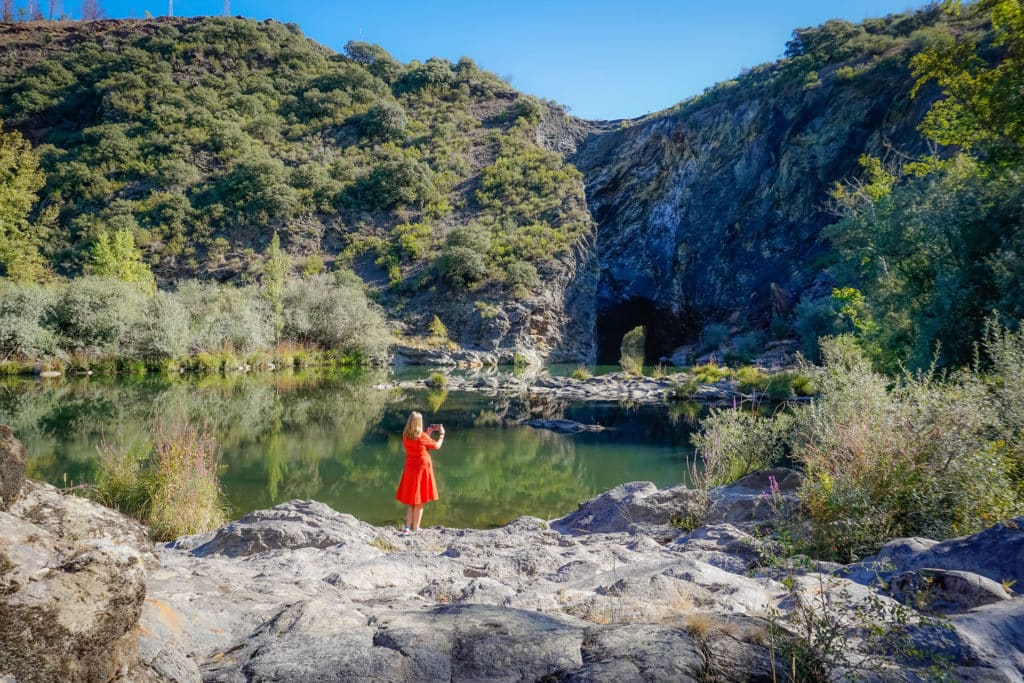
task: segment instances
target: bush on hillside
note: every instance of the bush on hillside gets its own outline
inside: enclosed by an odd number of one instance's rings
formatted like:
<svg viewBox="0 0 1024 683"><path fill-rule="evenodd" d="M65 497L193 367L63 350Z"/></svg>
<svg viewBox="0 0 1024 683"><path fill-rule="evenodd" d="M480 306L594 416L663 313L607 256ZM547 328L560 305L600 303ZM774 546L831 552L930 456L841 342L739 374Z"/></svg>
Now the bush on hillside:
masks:
<svg viewBox="0 0 1024 683"><path fill-rule="evenodd" d="M382 313L369 303L361 287L337 283L336 279L328 275L318 275L302 280L291 280L286 283L284 298L284 338L302 344L310 344L368 361L379 361L386 352L390 337Z"/></svg>
<svg viewBox="0 0 1024 683"><path fill-rule="evenodd" d="M53 290L34 285L25 285L0 279L0 359L9 359L15 356L38 358L54 354L57 350L58 339L54 332L45 325L56 299L56 295Z"/></svg>

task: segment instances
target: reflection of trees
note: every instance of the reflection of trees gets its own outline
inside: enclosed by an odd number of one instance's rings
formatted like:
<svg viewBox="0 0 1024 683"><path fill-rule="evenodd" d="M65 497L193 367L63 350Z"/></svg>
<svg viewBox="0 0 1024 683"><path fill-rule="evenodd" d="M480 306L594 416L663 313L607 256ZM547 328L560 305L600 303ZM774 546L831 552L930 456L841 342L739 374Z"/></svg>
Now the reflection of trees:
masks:
<svg viewBox="0 0 1024 683"><path fill-rule="evenodd" d="M393 498L405 457L399 437L409 410L429 411L428 422L444 422L449 437L434 461L442 499L428 508L427 524L487 526L525 514L541 516L565 514L577 502L615 484L635 478L678 481L689 446L685 416L672 426L661 407L644 407L633 413L613 403L570 403L551 397L510 398L451 391L442 405L433 410L426 391L389 392L370 388L381 381L380 376L340 374L333 376L239 374L222 377L126 380L68 379L51 384L23 379L0 381L0 421L9 423L28 448L32 475L60 484L65 473L76 482L91 480L98 442L147 439L154 422L206 422L216 433L226 467L223 484L236 515L293 498L313 498L377 524L401 518L402 508ZM569 436L509 424L530 415L559 416L609 427L607 432ZM680 461L664 460L678 449ZM662 476L667 462L672 479ZM637 449L661 448L660 454Z"/></svg>
<svg viewBox="0 0 1024 683"><path fill-rule="evenodd" d="M229 495L237 508L246 508L257 488L259 505L288 497L314 497L321 486L318 464L339 450L350 451L380 418L389 394L369 387L382 379L371 373L341 373L329 376L249 375L208 376L199 378L123 380L69 379L54 384L22 379L4 380L0 386L0 422L9 424L28 449L32 475L60 484L65 473L77 481L91 479L97 444L103 441L130 441L148 437L154 420L172 424L187 422L208 424L215 432L227 465L227 480L242 479L242 487L228 486Z"/></svg>

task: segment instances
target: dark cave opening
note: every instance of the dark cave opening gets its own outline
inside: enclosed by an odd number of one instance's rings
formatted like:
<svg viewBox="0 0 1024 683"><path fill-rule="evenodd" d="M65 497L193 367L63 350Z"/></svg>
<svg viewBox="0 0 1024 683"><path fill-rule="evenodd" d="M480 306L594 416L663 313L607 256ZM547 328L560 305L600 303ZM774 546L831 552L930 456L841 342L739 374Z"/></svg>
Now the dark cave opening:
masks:
<svg viewBox="0 0 1024 683"><path fill-rule="evenodd" d="M599 310L597 314L597 364L615 364L619 362L622 339L627 332L640 324L646 328L646 337L644 353L646 363L657 363L661 358L670 356L674 349L692 339L695 333L696 326L684 316L680 316L659 306L647 298L633 298Z"/></svg>

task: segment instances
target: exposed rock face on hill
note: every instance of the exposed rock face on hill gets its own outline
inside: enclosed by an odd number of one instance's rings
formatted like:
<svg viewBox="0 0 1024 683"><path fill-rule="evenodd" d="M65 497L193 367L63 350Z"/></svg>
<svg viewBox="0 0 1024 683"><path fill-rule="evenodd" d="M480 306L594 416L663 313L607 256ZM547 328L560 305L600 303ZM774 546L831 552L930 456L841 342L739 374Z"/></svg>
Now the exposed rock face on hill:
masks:
<svg viewBox="0 0 1024 683"><path fill-rule="evenodd" d="M818 284L829 249L817 240L822 227L836 220L827 209L830 188L838 181L858 175L858 157L866 152L885 157L889 144L908 152L920 145L914 128L928 108L928 97L910 101L911 78L905 55L871 65L859 65L857 75L837 74L837 63L814 72L819 79L813 89L781 63L710 93L675 111L611 132L590 136L572 159L585 173L589 207L598 224L596 248L600 259L600 278L596 296L598 349L601 360L615 361L623 333L640 323L648 326L648 357L669 356L673 347L694 340L708 321L726 322L742 328L767 328L774 312L787 316L792 300ZM764 86L771 73L780 84Z"/></svg>

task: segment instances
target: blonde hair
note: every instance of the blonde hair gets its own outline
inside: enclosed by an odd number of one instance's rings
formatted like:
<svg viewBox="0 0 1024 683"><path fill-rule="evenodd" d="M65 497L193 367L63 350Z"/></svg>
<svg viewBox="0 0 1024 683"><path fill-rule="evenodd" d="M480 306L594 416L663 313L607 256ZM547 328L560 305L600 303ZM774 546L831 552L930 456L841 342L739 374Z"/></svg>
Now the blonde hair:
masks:
<svg viewBox="0 0 1024 683"><path fill-rule="evenodd" d="M407 420L403 433L403 438L411 440L414 440L419 438L423 431L423 418L422 414L416 411L412 411Z"/></svg>

